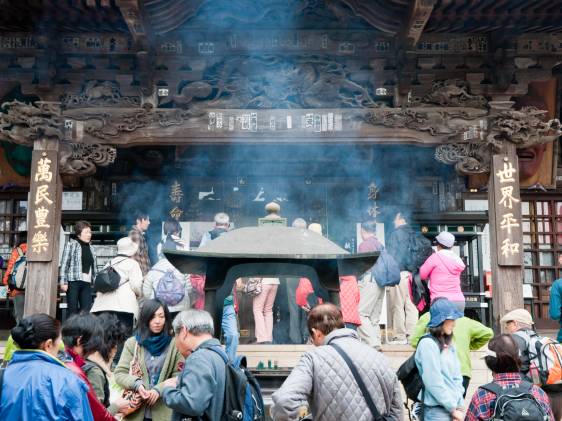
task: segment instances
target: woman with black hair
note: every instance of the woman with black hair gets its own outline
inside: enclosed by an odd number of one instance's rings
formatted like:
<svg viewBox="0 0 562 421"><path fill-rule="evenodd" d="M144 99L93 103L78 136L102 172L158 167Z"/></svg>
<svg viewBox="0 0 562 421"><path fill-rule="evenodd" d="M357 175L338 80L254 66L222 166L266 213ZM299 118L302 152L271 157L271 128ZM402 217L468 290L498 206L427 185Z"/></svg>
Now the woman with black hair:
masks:
<svg viewBox="0 0 562 421"><path fill-rule="evenodd" d="M127 416L126 420L141 421L145 420L162 421L171 419L172 411L162 402L162 383L167 379L178 376L183 367L184 359L177 350L171 336L171 318L167 306L160 301L152 299L143 302L140 311L137 334L126 341L121 357L114 373L117 384L127 390L133 390L139 393L144 401L143 405L135 412ZM131 367L140 367L139 373L132 373Z"/></svg>
<svg viewBox="0 0 562 421"><path fill-rule="evenodd" d="M540 388L523 379L520 373L521 363L519 347L510 334L502 334L493 338L488 345L488 354L484 357L487 367L492 371L493 377L493 382L477 389L472 398L465 420L472 421L483 421L492 419L496 419L494 412L498 396L488 389L490 385L497 385L503 389L511 389L517 393L519 392L517 388L527 386L529 391L542 410L543 414L538 418L533 417L532 419L545 419L542 417L547 416L549 421L553 421L555 419L553 415L549 399L544 391Z"/></svg>
<svg viewBox="0 0 562 421"><path fill-rule="evenodd" d="M113 376L111 365L119 347L121 347L127 338L127 328L119 321L118 317L110 313L101 313L98 317L104 336L102 347L88 356L82 369L86 374L98 399L108 408L110 412L115 413L115 407L110 405L110 382Z"/></svg>
<svg viewBox="0 0 562 421"><path fill-rule="evenodd" d="M429 334L421 338L418 344L415 355L415 362L423 382L423 388L420 394L419 398L423 405L423 419L434 421L460 421L464 419L464 415L461 411L463 402L464 387L460 366L452 340L455 321L463 316L454 303L445 298L437 298L430 307Z"/></svg>
<svg viewBox="0 0 562 421"><path fill-rule="evenodd" d="M71 315L80 312L89 312L92 305L92 298L93 294L92 283L96 276L97 272L97 259L94 249L91 244L92 233L91 224L86 221L77 221L74 227L74 232L76 239L69 239L64 248L60 268L60 276L61 290L67 293L68 309L68 314Z"/></svg>
<svg viewBox="0 0 562 421"><path fill-rule="evenodd" d="M16 326L11 331L11 336L20 349L15 352L3 375L2 389L0 407L0 420L37 421L55 419L61 421L89 421L93 420L92 412L89 405L87 395L88 387L67 369L57 356L61 343L61 333L60 322L45 314L36 314L20 320Z"/></svg>
<svg viewBox="0 0 562 421"><path fill-rule="evenodd" d="M93 416L95 421L115 421L114 415L128 407L128 401L122 398L118 398L110 408L106 409L104 405L99 401L94 390L83 369L89 356L103 349L104 345L103 339L104 335L100 322L97 317L92 314L77 314L67 319L62 328L62 339L65 345L66 357L64 362L66 366L88 385L88 399Z"/></svg>

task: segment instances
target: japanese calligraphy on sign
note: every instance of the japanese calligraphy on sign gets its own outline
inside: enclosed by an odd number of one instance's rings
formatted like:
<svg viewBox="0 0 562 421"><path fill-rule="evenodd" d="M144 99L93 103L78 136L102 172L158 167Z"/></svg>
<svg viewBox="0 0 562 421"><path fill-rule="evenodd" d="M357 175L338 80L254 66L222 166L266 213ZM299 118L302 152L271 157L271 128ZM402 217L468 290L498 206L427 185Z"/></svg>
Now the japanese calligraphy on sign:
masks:
<svg viewBox="0 0 562 421"><path fill-rule="evenodd" d="M28 217L29 235L28 233L29 242L28 261L51 261L53 254L53 246L54 236L58 234L58 228L55 222L56 211L55 207L56 199L56 188L55 184L58 173L58 160L56 151L34 151L32 157L32 172L31 176L33 181L30 193L30 207Z"/></svg>
<svg viewBox="0 0 562 421"><path fill-rule="evenodd" d="M519 194L518 178L519 179L517 159L503 155L495 155L493 158L494 164L493 166L494 170L493 179L495 203L497 250L498 264L501 266L517 266L522 264L522 256L523 252L521 243L522 239L521 222L521 200Z"/></svg>

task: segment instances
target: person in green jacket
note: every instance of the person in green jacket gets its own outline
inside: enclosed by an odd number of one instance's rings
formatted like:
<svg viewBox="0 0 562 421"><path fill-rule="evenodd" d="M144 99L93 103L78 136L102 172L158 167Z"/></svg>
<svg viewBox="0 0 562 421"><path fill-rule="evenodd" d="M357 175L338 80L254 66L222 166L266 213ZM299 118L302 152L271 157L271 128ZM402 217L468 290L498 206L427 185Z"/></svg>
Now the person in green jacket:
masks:
<svg viewBox="0 0 562 421"><path fill-rule="evenodd" d="M108 410L111 414L115 415L119 409L115 403L111 404L110 399L110 384L113 379L113 375L111 365L119 347L121 347L127 338L127 328L114 314L107 312L97 316L101 324L104 334L103 345L101 349L89 355L86 359L86 363L82 368L86 375L98 399Z"/></svg>
<svg viewBox="0 0 562 421"><path fill-rule="evenodd" d="M490 341L493 336L493 330L476 321L465 316L456 320L456 324L453 333L453 341L461 368L461 372L463 377L464 397L466 397L466 393L469 385L472 372L472 368L470 352L481 348ZM419 318L410 341L412 346L416 347L421 337L427 332L427 328L430 318L430 313L426 313Z"/></svg>
<svg viewBox="0 0 562 421"><path fill-rule="evenodd" d="M141 421L169 421L173 411L166 406L161 398L164 381L179 375L184 366L184 359L177 349L171 335L171 318L167 306L159 300L153 299L144 301L140 311L137 334L126 341L121 357L114 373L114 377L117 384L127 390L135 390L140 394L144 401L143 405L136 411L124 418L124 420ZM130 374L130 365L136 353L142 373L141 377Z"/></svg>

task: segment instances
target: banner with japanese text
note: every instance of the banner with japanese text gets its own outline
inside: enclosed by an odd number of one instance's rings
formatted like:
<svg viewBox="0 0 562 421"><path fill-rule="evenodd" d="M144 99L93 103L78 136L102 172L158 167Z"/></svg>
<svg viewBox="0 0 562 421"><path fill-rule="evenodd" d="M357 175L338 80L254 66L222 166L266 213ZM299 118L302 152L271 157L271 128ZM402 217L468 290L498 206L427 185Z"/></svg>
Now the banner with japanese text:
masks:
<svg viewBox="0 0 562 421"><path fill-rule="evenodd" d="M523 253L521 219L521 205L519 181L519 171L517 158L505 155L493 155L493 179L495 203L497 250L498 265L503 266L521 266Z"/></svg>
<svg viewBox="0 0 562 421"><path fill-rule="evenodd" d="M28 227L28 248L27 261L45 262L52 261L53 257L53 250L54 236L59 234L59 228L55 226L56 216L56 185L58 174L58 152L49 150L34 150L32 154L31 179L31 189L29 198Z"/></svg>

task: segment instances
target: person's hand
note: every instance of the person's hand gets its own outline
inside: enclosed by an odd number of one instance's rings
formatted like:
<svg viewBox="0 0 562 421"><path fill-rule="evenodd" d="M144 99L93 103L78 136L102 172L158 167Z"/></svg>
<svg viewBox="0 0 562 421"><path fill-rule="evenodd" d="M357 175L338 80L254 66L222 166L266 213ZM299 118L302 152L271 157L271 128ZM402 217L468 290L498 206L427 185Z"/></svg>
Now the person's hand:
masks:
<svg viewBox="0 0 562 421"><path fill-rule="evenodd" d="M311 309L309 305L308 304L304 306L301 306L301 309L308 313L309 311L310 313Z"/></svg>
<svg viewBox="0 0 562 421"><path fill-rule="evenodd" d="M62 292L67 292L68 290L68 284L64 284L60 286L61 293Z"/></svg>
<svg viewBox="0 0 562 421"><path fill-rule="evenodd" d="M166 380L162 383L162 387L173 387L173 388L177 387L177 382L178 380L176 376L175 378L171 378Z"/></svg>
<svg viewBox="0 0 562 421"><path fill-rule="evenodd" d="M148 391L145 389L144 385L141 385L138 389L137 391L143 399L143 400L147 400L149 397L150 396Z"/></svg>
<svg viewBox="0 0 562 421"><path fill-rule="evenodd" d="M118 408L118 412L123 413L125 413L125 410L129 408L129 401L122 397L123 396L117 396L113 402L113 404Z"/></svg>
<svg viewBox="0 0 562 421"><path fill-rule="evenodd" d="M463 421L464 419L464 414L460 410L456 409L451 413L452 416L452 420L455 421Z"/></svg>
<svg viewBox="0 0 562 421"><path fill-rule="evenodd" d="M156 403L160 396L158 391L153 389L147 392L148 394L148 398L146 399L148 406L152 406Z"/></svg>

